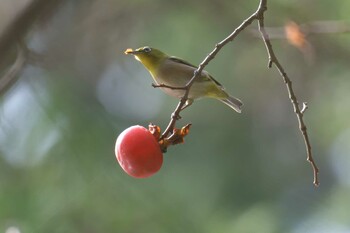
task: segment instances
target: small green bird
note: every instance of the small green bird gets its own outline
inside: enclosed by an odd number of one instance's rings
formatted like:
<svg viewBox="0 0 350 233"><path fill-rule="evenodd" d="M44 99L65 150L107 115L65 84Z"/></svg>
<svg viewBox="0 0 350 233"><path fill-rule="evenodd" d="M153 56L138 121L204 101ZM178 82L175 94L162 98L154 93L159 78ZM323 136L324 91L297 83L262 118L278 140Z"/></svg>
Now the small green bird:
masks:
<svg viewBox="0 0 350 233"><path fill-rule="evenodd" d="M157 49L146 46L147 47L142 47L135 50L129 49L125 50L125 54L133 54L137 60L141 62L150 73L157 85L166 85L172 87L184 87L192 78L197 67L177 57L169 56ZM195 99L206 97L217 99L224 103L239 113L241 113L241 108L243 104L240 100L228 94L222 85L211 76L207 71L203 70L200 75L193 84L190 89L188 99L184 108L185 108L192 104ZM184 96L184 90L178 89L173 89L166 87L161 87L162 90L169 95L174 97L181 98Z"/></svg>

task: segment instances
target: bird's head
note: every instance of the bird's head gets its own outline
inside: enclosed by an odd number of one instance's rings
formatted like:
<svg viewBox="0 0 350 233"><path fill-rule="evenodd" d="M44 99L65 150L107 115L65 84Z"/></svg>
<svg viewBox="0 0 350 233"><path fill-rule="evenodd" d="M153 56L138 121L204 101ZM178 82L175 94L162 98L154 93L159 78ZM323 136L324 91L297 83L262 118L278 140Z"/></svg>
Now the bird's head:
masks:
<svg viewBox="0 0 350 233"><path fill-rule="evenodd" d="M141 47L135 50L129 48L123 53L127 54L131 54L135 56L135 58L141 62L150 71L156 68L162 61L168 57L169 56L157 49L149 47L150 46L144 46L146 47Z"/></svg>

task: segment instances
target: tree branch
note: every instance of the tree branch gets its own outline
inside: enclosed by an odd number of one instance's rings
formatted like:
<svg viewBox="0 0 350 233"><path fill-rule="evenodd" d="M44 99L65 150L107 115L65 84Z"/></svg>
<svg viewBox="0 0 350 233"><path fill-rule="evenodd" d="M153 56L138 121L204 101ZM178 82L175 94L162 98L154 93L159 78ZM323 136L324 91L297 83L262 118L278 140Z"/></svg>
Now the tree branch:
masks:
<svg viewBox="0 0 350 233"><path fill-rule="evenodd" d="M65 0L28 0L22 6L14 17L5 27L0 33L0 69L2 69L5 64L6 59L9 53L13 49L16 44L19 45L17 57L15 62L9 70L0 79L0 95L12 85L17 79L17 77L27 61L32 62L29 60L36 60L37 55L33 52L28 53L28 49L24 46L23 39L32 26L37 20L39 18L50 13L52 13L52 9L58 6L58 4L63 2Z"/></svg>
<svg viewBox="0 0 350 233"><path fill-rule="evenodd" d="M9 69L3 76L0 80L0 95L1 95L18 79L19 75L23 69L27 62L27 51L19 43L17 50L18 50L16 59L12 66Z"/></svg>
<svg viewBox="0 0 350 233"><path fill-rule="evenodd" d="M186 86L182 87L175 87L164 84L158 84L160 85L152 83L152 87L157 88L166 88L174 90L186 90L187 88Z"/></svg>
<svg viewBox="0 0 350 233"><path fill-rule="evenodd" d="M34 51L30 50L24 42L20 40L18 40L17 45L17 56L15 61L12 65L8 70L8 71L4 73L0 80L0 96L3 94L18 80L19 76L24 68L27 64L36 64L40 63L41 60L42 62L42 56Z"/></svg>
<svg viewBox="0 0 350 233"><path fill-rule="evenodd" d="M319 186L319 181L318 176L319 170L313 158L312 153L312 149L307 130L306 126L303 119L304 113L307 108L306 102L303 106L302 110L300 109L297 98L295 94L292 86L292 82L285 71L281 64L277 58L272 47L272 45L264 27L264 16L262 11L258 16L258 24L260 32L268 54L268 67L271 68L273 64L274 64L284 81L286 85L290 100L292 104L299 123L299 128L302 134L305 143L307 155L307 161L311 164L313 171L314 180L313 182L315 186ZM265 4L266 8L267 0L261 0L261 4Z"/></svg>
<svg viewBox="0 0 350 233"><path fill-rule="evenodd" d="M247 27L255 20L257 19L257 16L266 10L266 6L265 8L260 4L256 12L254 13L241 23L230 35L220 42L215 45L215 47L205 58L199 65L190 81L186 85L186 90L184 95L179 102L176 108L172 114L171 119L166 129L163 133L161 138L167 137L170 132L172 132L175 126L177 119L180 119L180 113L188 98L189 92L191 87L195 81L200 75L204 68L208 65L210 61L214 59L215 57L224 46L235 39L241 31L242 31Z"/></svg>
<svg viewBox="0 0 350 233"><path fill-rule="evenodd" d="M160 139L164 139L174 130L177 120L180 119L180 115L179 115L187 101L190 89L193 84L200 75L203 70L215 57L224 46L235 39L239 33L251 24L254 20L258 21L259 30L262 38L267 50L268 56L268 67L271 68L273 64L274 64L285 82L293 108L298 120L300 130L303 136L306 147L307 157L307 161L309 161L313 169L314 177L314 185L318 187L319 183L318 174L319 170L313 158L311 151L311 144L308 135L306 126L303 120L303 115L307 107L306 103L303 104L302 110L300 110L296 96L292 87L292 83L284 69L278 60L273 50L267 33L264 27L264 13L267 9L267 0L260 0L258 9L250 16L241 23L230 35L220 42L215 45L215 47L205 58L199 65L190 81L186 85L185 87L180 89L185 89L185 94L180 100L172 115L167 127L163 133ZM159 85L155 87L175 88L165 85Z"/></svg>
<svg viewBox="0 0 350 233"><path fill-rule="evenodd" d="M64 1L62 0L31 0L24 4L23 3L23 7L19 11L12 21L7 25L0 35L0 58L2 58L13 44L15 44L17 40L22 38L28 31L33 23L44 13L46 13L51 9L57 5L57 3Z"/></svg>

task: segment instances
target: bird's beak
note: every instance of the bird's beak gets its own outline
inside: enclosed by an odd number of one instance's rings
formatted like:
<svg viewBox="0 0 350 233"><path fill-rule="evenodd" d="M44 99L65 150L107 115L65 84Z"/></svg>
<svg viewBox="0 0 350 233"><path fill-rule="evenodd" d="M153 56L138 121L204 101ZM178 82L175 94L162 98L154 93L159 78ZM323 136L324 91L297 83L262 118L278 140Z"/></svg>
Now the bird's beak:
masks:
<svg viewBox="0 0 350 233"><path fill-rule="evenodd" d="M130 54L134 55L138 52L130 48L129 48L127 49L126 49L124 53L127 55Z"/></svg>

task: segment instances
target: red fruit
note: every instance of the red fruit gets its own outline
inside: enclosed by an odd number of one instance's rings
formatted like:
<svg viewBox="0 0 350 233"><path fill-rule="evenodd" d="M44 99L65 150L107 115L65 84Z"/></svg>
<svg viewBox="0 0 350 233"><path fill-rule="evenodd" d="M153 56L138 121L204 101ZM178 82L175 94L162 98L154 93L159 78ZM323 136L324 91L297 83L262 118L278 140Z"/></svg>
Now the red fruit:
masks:
<svg viewBox="0 0 350 233"><path fill-rule="evenodd" d="M136 126L132 126L123 131L118 137L116 142L115 151L116 156L118 161L120 165L127 174L133 177L138 178L145 178L150 176L154 174L161 168L163 160L163 155L161 151L160 147L157 141L153 135L145 128L141 126L137 125Z"/></svg>

